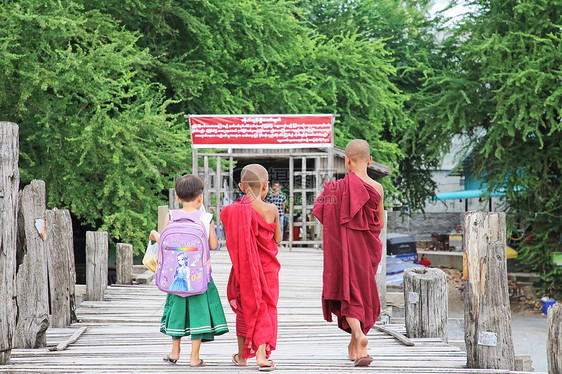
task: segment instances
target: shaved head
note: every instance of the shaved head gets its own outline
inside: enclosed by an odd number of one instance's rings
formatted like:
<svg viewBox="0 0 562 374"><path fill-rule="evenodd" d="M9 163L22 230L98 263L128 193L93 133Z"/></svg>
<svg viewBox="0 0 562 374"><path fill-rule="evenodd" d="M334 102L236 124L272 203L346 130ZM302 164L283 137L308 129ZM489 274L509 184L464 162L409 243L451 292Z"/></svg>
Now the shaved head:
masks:
<svg viewBox="0 0 562 374"><path fill-rule="evenodd" d="M241 176L241 184L254 192L260 191L261 187L268 182L268 173L266 169L262 165L256 164L249 164L242 169Z"/></svg>
<svg viewBox="0 0 562 374"><path fill-rule="evenodd" d="M354 162L363 161L368 162L370 158L370 153L369 144L364 140L360 139L351 140L347 145L345 149L345 154L350 160Z"/></svg>

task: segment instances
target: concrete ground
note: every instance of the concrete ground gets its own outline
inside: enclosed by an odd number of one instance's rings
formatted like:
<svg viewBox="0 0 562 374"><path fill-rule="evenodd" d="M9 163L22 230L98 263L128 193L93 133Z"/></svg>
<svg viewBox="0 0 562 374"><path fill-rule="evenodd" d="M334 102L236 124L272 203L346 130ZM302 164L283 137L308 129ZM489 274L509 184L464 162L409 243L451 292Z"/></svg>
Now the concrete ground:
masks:
<svg viewBox="0 0 562 374"><path fill-rule="evenodd" d="M544 315L524 315L512 314L512 324L515 354L530 354L532 359L535 371L540 371L547 372L548 370L546 351L547 331L548 333L547 317Z"/></svg>

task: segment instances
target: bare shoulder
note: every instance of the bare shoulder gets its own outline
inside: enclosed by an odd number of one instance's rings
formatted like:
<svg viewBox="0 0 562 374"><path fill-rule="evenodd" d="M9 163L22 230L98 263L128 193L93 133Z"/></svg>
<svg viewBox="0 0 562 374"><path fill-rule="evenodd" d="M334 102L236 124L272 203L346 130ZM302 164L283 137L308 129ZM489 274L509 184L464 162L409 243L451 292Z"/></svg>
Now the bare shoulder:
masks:
<svg viewBox="0 0 562 374"><path fill-rule="evenodd" d="M370 185L375 188L375 189L379 194L382 197L384 193L384 189L382 185L378 182L370 178L369 178L367 182Z"/></svg>
<svg viewBox="0 0 562 374"><path fill-rule="evenodd" d="M277 208L274 204L268 203L262 202L264 201L258 201L255 206L254 204L254 208L267 222L271 223L275 221L275 218L278 213L277 212Z"/></svg>
<svg viewBox="0 0 562 374"><path fill-rule="evenodd" d="M274 217L276 213L277 215L278 210L276 205L271 203L266 203L267 207L266 208L268 213L273 215Z"/></svg>
<svg viewBox="0 0 562 374"><path fill-rule="evenodd" d="M276 218L278 214L278 211L276 205L270 203L266 203L264 207L264 216L265 220L269 223L272 223L276 221Z"/></svg>

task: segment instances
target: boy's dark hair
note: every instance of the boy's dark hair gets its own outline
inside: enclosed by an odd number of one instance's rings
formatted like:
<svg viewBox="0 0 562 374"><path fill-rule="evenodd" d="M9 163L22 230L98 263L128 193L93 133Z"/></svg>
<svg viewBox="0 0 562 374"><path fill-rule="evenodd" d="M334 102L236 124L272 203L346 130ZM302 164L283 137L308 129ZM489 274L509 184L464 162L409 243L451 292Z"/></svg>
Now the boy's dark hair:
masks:
<svg viewBox="0 0 562 374"><path fill-rule="evenodd" d="M183 176L176 180L175 184L175 188L176 194L180 199L186 202L189 202L194 200L203 193L204 187L203 182L199 176L188 174Z"/></svg>

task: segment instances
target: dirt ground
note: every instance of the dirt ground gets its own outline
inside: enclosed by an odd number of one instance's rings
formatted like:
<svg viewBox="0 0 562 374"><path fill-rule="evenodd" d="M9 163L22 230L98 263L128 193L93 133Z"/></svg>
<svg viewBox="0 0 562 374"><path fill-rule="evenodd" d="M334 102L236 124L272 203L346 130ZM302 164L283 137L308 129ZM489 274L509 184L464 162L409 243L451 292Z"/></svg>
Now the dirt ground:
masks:
<svg viewBox="0 0 562 374"><path fill-rule="evenodd" d="M533 291L530 295L516 294L514 293L513 297L510 297L510 305L512 314L519 314L529 316L543 316L541 306L541 302ZM459 303L464 309L462 298L463 283L462 276L462 272L458 270L449 268L440 268L446 273L449 289L449 302L453 301L453 309L457 310Z"/></svg>

